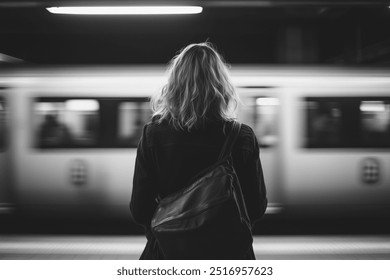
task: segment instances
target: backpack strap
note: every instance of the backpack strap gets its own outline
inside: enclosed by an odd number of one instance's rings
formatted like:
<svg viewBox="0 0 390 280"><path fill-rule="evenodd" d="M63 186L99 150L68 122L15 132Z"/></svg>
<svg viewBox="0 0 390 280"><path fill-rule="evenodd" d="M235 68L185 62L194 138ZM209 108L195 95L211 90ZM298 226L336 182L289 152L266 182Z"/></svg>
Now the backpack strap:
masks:
<svg viewBox="0 0 390 280"><path fill-rule="evenodd" d="M219 155L218 160L219 161L230 155L235 142L237 139L240 132L241 127L241 123L237 122L238 121L233 121L231 131L230 131Z"/></svg>
<svg viewBox="0 0 390 280"><path fill-rule="evenodd" d="M241 129L241 123L234 121L232 125L231 131L230 131L224 144L218 159L219 161L225 158L226 157L231 156L232 149L236 140L237 140L239 134ZM243 222L245 222L248 226L248 228L251 228L251 224L249 216L247 211L245 202L241 187L239 181L232 185L233 186L235 190L238 197L237 200L238 205L241 217Z"/></svg>

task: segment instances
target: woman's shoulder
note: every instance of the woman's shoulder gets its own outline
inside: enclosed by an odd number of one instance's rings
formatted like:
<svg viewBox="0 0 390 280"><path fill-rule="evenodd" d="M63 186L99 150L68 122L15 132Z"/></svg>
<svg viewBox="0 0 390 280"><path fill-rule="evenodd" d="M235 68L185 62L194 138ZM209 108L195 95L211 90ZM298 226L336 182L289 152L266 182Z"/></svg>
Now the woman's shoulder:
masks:
<svg viewBox="0 0 390 280"><path fill-rule="evenodd" d="M224 129L223 130L223 125L228 123L219 122L213 123L205 129L201 129L198 131L195 130L190 133L183 131L179 131L172 127L169 123L165 121L161 122L154 121L150 121L144 126L143 135L145 141L146 139L146 144L153 146L161 142L165 142L169 139L184 135L188 137L183 137L186 139L191 136L191 137L198 138L199 135L207 134L208 135L220 139L224 138L222 134L220 135ZM252 152L256 152L258 149L258 144L256 136L252 128L248 125L244 123L241 123L241 129L238 137L235 146L248 151ZM181 139L182 137L178 137Z"/></svg>
<svg viewBox="0 0 390 280"><path fill-rule="evenodd" d="M255 136L255 134L252 128L248 125L244 123L241 123L240 137L251 137Z"/></svg>
<svg viewBox="0 0 390 280"><path fill-rule="evenodd" d="M165 126L160 123L157 122L152 120L153 121L150 121L144 125L144 133L148 134L149 135L154 133L159 130L164 129Z"/></svg>
<svg viewBox="0 0 390 280"><path fill-rule="evenodd" d="M160 122L152 120L144 125L143 131L143 135L144 139L145 140L147 145L155 145L161 141L171 138L172 134L176 132L169 124L169 123L164 121Z"/></svg>
<svg viewBox="0 0 390 280"><path fill-rule="evenodd" d="M152 121L149 122L145 124L144 128L144 132L148 134L152 134L156 131L167 129L168 127L166 126L162 123L157 122L152 120Z"/></svg>
<svg viewBox="0 0 390 280"><path fill-rule="evenodd" d="M165 121L161 122L153 121L151 121L144 125L144 133L148 134L147 135L147 136L151 136L154 134L159 134L163 132L167 132L178 131L172 127L169 123ZM241 123L241 128L239 136L239 139L253 140L256 137L254 132L252 128L248 125L244 123ZM211 123L214 125L206 128L211 129L216 129L218 125L222 127L223 123Z"/></svg>
<svg viewBox="0 0 390 280"><path fill-rule="evenodd" d="M257 152L259 148L258 147L258 142L255 134L252 128L248 125L244 123L241 123L241 129L238 137L236 141L236 147L242 149L246 150L250 152Z"/></svg>

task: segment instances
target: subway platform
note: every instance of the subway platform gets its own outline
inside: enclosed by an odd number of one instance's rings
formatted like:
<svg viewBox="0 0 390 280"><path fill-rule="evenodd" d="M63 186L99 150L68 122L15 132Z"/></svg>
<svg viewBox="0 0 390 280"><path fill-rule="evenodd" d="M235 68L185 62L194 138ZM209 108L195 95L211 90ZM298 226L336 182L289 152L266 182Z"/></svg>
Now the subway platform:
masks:
<svg viewBox="0 0 390 280"><path fill-rule="evenodd" d="M5 260L127 260L133 260L138 259L144 247L146 240L143 236L99 235L40 235L2 234L0 238L0 259ZM390 260L390 235L370 235L354 236L338 235L330 236L308 235L292 236L284 235L282 236L254 236L254 248L257 259L276 260L345 260Z"/></svg>

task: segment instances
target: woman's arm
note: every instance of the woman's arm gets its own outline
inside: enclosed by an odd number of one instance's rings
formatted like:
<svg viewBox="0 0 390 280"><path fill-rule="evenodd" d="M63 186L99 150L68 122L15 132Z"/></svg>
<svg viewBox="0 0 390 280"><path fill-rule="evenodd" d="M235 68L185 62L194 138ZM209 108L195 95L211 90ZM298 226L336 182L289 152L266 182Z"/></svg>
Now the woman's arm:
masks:
<svg viewBox="0 0 390 280"><path fill-rule="evenodd" d="M259 146L255 135L251 129L246 133L245 138L246 138L242 145L235 150L233 154L234 167L238 176L243 194L247 209L248 214L252 224L264 215L267 205L266 189L262 167L259 152Z"/></svg>
<svg viewBox="0 0 390 280"><path fill-rule="evenodd" d="M146 144L147 137L146 132L146 125L143 130L143 133L138 146L133 181L133 187L130 204L130 210L133 220L137 223L149 227L151 219L155 210L157 204L156 200L156 191L155 176L153 171L150 147L149 149Z"/></svg>

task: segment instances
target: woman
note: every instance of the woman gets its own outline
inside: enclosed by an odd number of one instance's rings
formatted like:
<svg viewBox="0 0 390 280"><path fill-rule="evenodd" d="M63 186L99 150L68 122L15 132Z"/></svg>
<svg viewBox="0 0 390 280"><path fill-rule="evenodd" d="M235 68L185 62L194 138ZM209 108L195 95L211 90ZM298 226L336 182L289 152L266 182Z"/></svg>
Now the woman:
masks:
<svg viewBox="0 0 390 280"><path fill-rule="evenodd" d="M238 100L234 88L231 83L226 66L221 57L214 49L210 43L201 43L188 45L170 63L168 81L160 93L152 99L154 114L151 122L144 127L142 137L138 146L130 209L134 220L145 227L148 241L140 259L162 259L163 255L150 231L150 223L157 204L156 198L167 196L185 186L188 181L202 170L216 162L223 143L231 126ZM266 192L259 155L259 148L257 140L253 131L249 126L242 124L241 130L232 152L234 167L240 182L249 217L253 225L264 213L267 205ZM252 247L245 256L237 256L237 259L255 259Z"/></svg>

